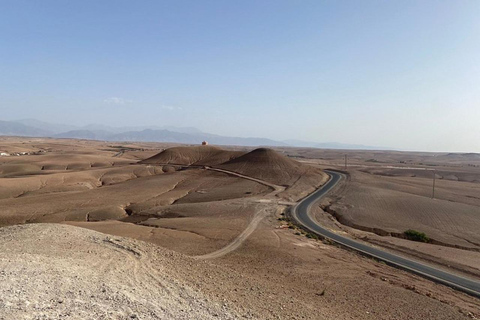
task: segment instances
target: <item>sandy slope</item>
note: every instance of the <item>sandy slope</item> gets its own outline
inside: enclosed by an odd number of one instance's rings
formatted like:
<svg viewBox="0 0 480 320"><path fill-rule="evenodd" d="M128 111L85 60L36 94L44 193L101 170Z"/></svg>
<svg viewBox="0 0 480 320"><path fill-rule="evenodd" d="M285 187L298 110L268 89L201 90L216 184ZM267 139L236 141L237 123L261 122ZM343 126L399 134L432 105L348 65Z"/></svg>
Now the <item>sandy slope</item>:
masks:
<svg viewBox="0 0 480 320"><path fill-rule="evenodd" d="M0 228L0 319L190 319L232 319L237 317L184 283L176 274L175 270L187 257L167 250L124 238L109 236L93 231L64 225L40 224Z"/></svg>

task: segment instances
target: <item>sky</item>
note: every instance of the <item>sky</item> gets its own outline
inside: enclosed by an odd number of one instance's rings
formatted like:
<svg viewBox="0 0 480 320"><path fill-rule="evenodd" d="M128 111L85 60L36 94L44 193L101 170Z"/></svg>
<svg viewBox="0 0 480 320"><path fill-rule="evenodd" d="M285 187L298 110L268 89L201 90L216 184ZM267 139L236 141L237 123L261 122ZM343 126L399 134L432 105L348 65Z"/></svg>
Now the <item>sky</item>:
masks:
<svg viewBox="0 0 480 320"><path fill-rule="evenodd" d="M195 127L206 132L230 136L271 138L277 140L291 139L381 146L405 150L480 152L480 0L416 1L298 1L248 1L180 1L0 0L0 120L33 119L78 125L96 123L117 126L166 125Z"/></svg>

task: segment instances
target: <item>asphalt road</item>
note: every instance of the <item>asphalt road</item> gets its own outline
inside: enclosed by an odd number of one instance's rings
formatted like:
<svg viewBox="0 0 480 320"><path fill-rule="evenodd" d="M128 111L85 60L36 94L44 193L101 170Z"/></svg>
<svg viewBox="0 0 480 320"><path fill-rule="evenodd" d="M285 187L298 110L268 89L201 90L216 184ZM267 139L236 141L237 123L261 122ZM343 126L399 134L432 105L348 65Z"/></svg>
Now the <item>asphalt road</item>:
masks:
<svg viewBox="0 0 480 320"><path fill-rule="evenodd" d="M340 235L326 229L319 225L311 219L308 213L311 206L317 202L329 192L344 176L340 173L333 171L326 171L330 176L329 182L319 189L305 198L295 206L293 207L292 214L293 219L299 224L310 231L318 235L329 239L341 245L359 252L363 254L385 262L390 265L412 272L434 281L451 287L476 297L480 299L480 282L443 271L427 265L387 252L369 245Z"/></svg>

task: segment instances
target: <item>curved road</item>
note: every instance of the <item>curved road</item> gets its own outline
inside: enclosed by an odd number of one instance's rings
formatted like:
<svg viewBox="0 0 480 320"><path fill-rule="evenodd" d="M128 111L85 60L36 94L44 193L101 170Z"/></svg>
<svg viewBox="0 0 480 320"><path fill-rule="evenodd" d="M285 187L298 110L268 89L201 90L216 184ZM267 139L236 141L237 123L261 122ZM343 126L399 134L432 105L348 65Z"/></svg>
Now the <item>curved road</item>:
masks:
<svg viewBox="0 0 480 320"><path fill-rule="evenodd" d="M435 268L379 249L371 246L337 234L322 227L312 220L308 213L311 206L317 202L329 192L344 176L336 171L326 171L330 175L330 179L324 186L305 198L295 206L293 207L292 212L293 219L299 224L310 231L322 237L328 238L341 245L359 252L363 254L383 261L389 264L412 272L434 281L451 287L476 297L480 299L480 282L469 279L446 272Z"/></svg>

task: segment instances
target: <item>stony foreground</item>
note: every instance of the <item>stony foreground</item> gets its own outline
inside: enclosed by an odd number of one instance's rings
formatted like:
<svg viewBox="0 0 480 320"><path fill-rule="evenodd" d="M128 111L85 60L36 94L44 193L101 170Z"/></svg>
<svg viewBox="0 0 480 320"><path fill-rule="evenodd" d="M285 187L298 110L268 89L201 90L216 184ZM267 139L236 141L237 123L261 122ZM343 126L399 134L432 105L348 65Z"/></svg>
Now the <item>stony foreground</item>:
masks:
<svg viewBox="0 0 480 320"><path fill-rule="evenodd" d="M0 319L193 319L228 319L239 318L219 304L212 301L182 282L175 274L175 265L188 258L164 249L118 237L105 235L97 232L70 226L49 224L32 224L0 228Z"/></svg>

